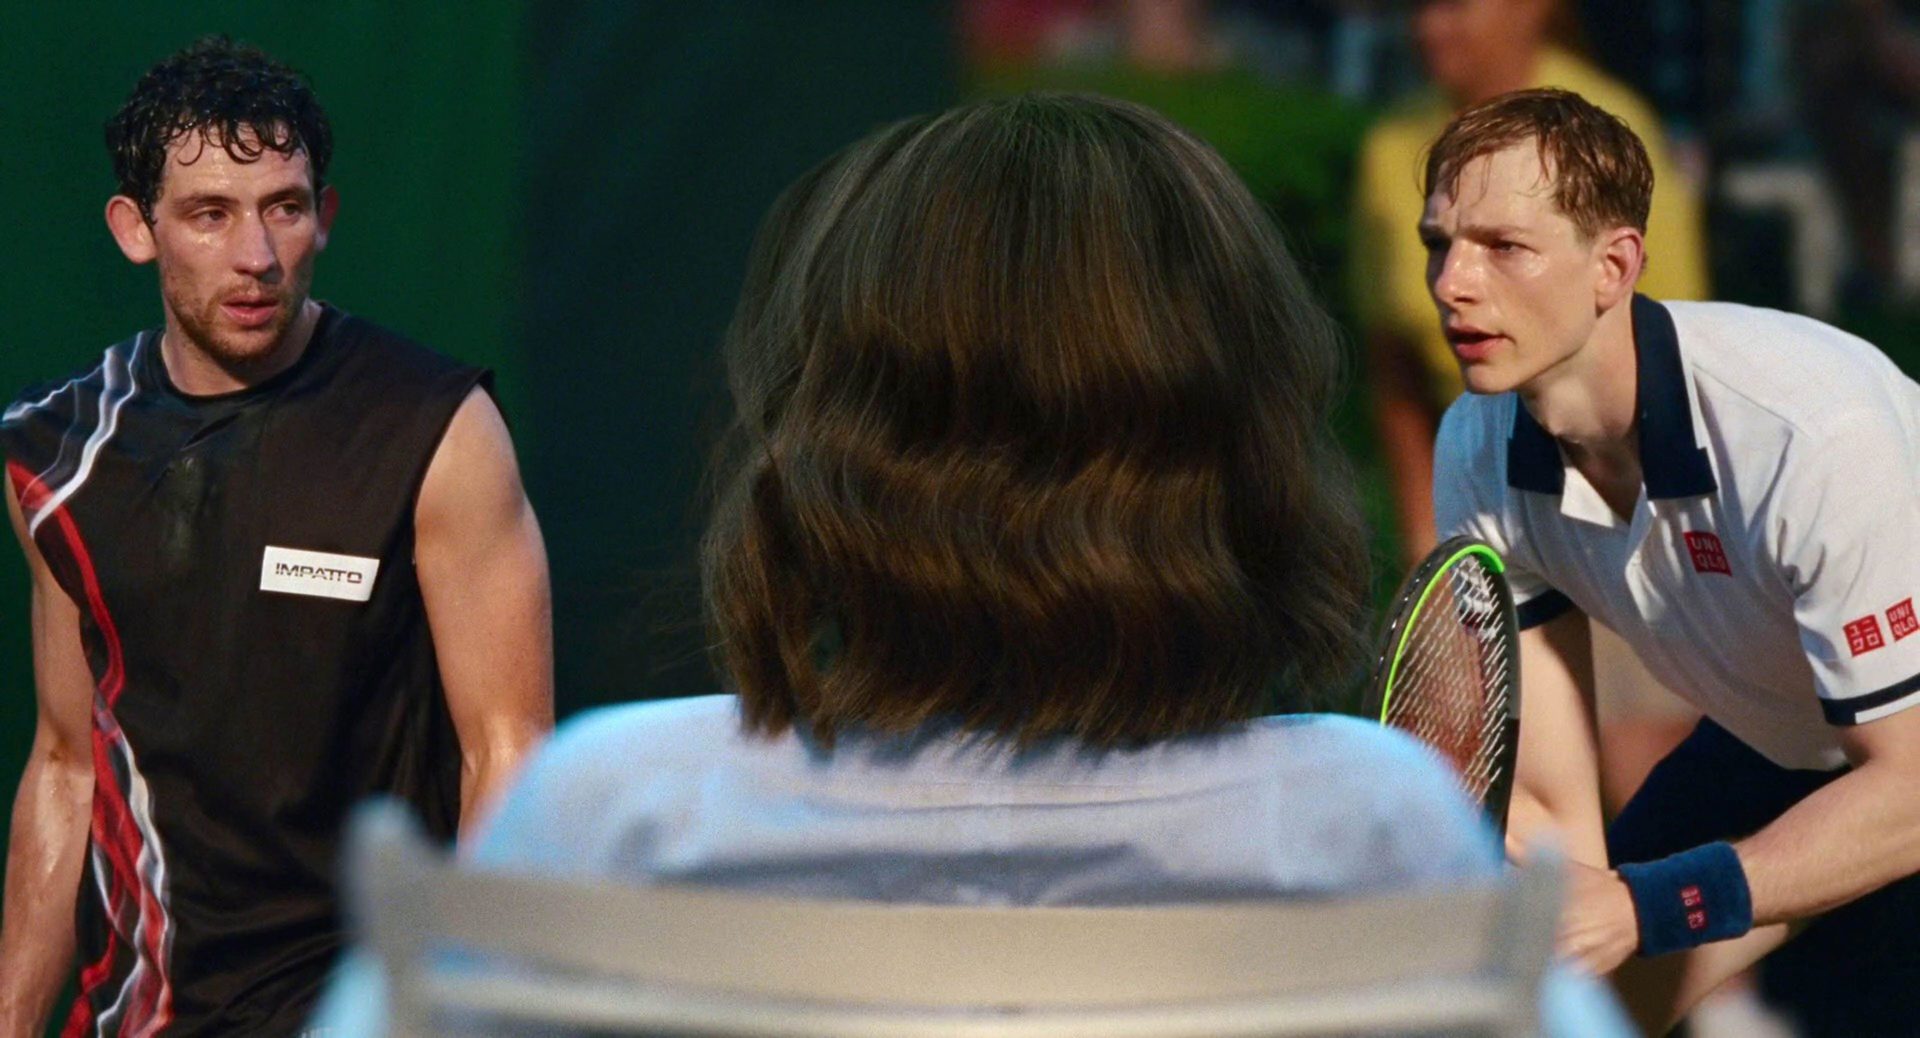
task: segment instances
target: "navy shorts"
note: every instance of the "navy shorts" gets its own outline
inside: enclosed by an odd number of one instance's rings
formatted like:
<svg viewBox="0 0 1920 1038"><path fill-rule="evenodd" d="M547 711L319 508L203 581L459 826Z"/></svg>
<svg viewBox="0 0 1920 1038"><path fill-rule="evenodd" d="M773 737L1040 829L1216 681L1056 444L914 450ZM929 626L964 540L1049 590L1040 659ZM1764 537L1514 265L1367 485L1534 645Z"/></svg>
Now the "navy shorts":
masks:
<svg viewBox="0 0 1920 1038"><path fill-rule="evenodd" d="M1920 877L1910 877L1826 914L1761 964L1761 983L1768 1001L1793 1017L1807 1038L1920 1035ZM1773 763L1710 720L1705 720L1659 764L1607 831L1608 852L1613 865L1652 860L1707 842L1740 839L1767 825L1800 800L1845 773L1785 769Z"/></svg>

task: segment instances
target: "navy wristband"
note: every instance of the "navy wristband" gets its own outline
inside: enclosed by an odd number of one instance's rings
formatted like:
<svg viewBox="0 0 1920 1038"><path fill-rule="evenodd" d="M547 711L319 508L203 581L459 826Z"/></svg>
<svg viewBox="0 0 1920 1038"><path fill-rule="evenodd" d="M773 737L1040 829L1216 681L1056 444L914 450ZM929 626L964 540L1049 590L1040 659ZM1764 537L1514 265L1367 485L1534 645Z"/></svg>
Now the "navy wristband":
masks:
<svg viewBox="0 0 1920 1038"><path fill-rule="evenodd" d="M1732 845L1723 841L1697 847L1653 862L1623 865L1616 870L1630 890L1638 922L1641 956L1653 956L1740 936L1752 928L1752 905L1746 876Z"/></svg>

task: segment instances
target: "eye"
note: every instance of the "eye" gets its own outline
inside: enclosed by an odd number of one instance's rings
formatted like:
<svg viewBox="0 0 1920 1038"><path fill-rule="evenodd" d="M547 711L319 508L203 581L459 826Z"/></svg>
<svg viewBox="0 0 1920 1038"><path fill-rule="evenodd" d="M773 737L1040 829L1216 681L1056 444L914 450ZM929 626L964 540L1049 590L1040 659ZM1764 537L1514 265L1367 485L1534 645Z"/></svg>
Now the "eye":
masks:
<svg viewBox="0 0 1920 1038"><path fill-rule="evenodd" d="M1493 244L1492 249L1495 253L1510 254L1522 251L1524 247L1516 242L1505 240L1498 240Z"/></svg>
<svg viewBox="0 0 1920 1038"><path fill-rule="evenodd" d="M1422 236L1421 241L1424 248L1429 254L1444 251L1447 247L1447 241L1442 238L1426 236Z"/></svg>
<svg viewBox="0 0 1920 1038"><path fill-rule="evenodd" d="M207 229L217 228L225 222L227 214L224 210L216 208L209 208L196 211L190 214L188 220L196 227Z"/></svg>
<svg viewBox="0 0 1920 1038"><path fill-rule="evenodd" d="M287 220L296 219L305 213L306 208L303 202L290 200L275 204L270 210L270 214L278 218Z"/></svg>

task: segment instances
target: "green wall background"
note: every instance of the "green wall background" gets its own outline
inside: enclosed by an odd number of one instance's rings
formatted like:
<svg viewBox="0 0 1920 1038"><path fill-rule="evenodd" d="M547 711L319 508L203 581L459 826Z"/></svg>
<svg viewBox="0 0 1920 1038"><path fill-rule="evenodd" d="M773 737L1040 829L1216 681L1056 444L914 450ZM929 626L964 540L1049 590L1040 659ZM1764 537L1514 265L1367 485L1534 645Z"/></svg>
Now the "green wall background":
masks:
<svg viewBox="0 0 1920 1038"><path fill-rule="evenodd" d="M728 414L716 345L729 318L753 231L781 188L834 150L886 121L949 104L956 93L951 22L943 4L921 0L836 0L831 4L747 0L630 4L589 1L539 4L529 26L525 341L537 445L522 452L553 565L561 711L598 703L713 692L700 632L694 550L702 520L698 489L705 449Z"/></svg>

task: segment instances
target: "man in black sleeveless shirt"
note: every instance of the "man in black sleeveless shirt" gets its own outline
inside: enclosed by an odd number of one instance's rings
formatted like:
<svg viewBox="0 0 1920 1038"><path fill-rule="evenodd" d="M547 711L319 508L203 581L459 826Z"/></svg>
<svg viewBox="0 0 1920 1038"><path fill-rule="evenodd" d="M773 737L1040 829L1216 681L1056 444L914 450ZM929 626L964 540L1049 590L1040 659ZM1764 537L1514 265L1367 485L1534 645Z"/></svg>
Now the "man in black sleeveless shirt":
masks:
<svg viewBox="0 0 1920 1038"><path fill-rule="evenodd" d="M10 514L30 564L39 723L13 816L0 947L0 1035L36 1033L78 957L80 996L67 1016L66 1034L295 1034L342 943L334 870L344 814L360 798L383 793L408 799L443 838L470 823L552 719L550 607L544 551L486 375L309 297L310 278L338 205L325 177L330 128L304 80L259 52L208 39L160 63L143 78L108 130L121 192L107 204L107 224L129 260L158 264L165 324L113 346L90 368L22 395L0 419Z"/></svg>

